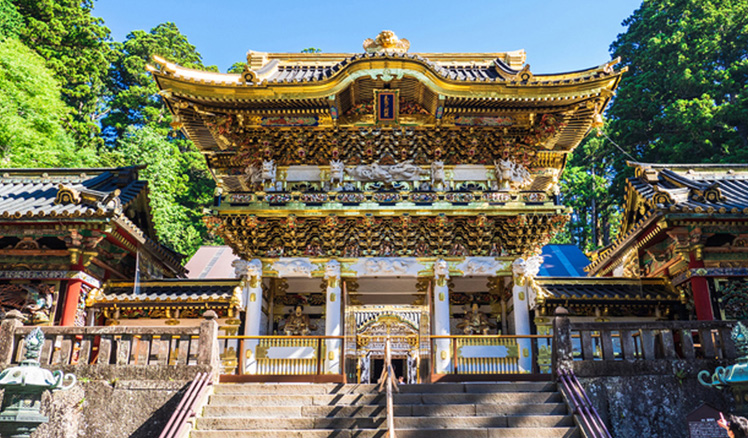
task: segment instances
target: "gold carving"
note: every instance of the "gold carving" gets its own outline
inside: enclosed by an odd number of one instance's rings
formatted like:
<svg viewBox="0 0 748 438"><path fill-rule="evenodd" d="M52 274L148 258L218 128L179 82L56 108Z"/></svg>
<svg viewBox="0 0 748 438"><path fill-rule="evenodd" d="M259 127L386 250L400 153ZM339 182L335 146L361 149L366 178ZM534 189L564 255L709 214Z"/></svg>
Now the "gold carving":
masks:
<svg viewBox="0 0 748 438"><path fill-rule="evenodd" d="M366 39L363 44L363 47L367 53L384 52L405 53L409 49L410 43L407 39L399 39L393 31L385 30L380 32L375 39Z"/></svg>

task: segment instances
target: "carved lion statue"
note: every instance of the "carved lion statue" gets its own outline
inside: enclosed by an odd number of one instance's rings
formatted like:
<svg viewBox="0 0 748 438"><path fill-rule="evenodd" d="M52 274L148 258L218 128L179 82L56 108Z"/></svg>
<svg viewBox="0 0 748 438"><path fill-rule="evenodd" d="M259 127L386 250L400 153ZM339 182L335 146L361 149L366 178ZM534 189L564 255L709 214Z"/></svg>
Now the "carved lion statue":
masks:
<svg viewBox="0 0 748 438"><path fill-rule="evenodd" d="M330 181L331 183L335 182L342 183L344 177L345 165L342 160L331 160L330 163Z"/></svg>
<svg viewBox="0 0 748 438"><path fill-rule="evenodd" d="M259 259L254 259L250 261L243 260L235 260L232 264L235 270L235 275L239 278L245 277L248 278L256 277L260 277L262 273L262 263Z"/></svg>
<svg viewBox="0 0 748 438"><path fill-rule="evenodd" d="M438 183L444 183L445 179L444 162L442 161L434 161L431 165L431 180L432 186Z"/></svg>
<svg viewBox="0 0 748 438"><path fill-rule="evenodd" d="M336 260L331 260L325 265L325 269L324 280L328 280L332 278L339 278L341 274L341 267L340 263Z"/></svg>
<svg viewBox="0 0 748 438"><path fill-rule="evenodd" d="M269 182L274 184L276 179L276 166L274 160L263 160L261 170L261 179L263 183Z"/></svg>
<svg viewBox="0 0 748 438"><path fill-rule="evenodd" d="M436 278L441 278L448 279L450 278L449 273L449 267L446 261L442 259L437 259L434 265L434 274Z"/></svg>
<svg viewBox="0 0 748 438"><path fill-rule="evenodd" d="M532 184L533 180L532 176L528 170L525 167L510 160L500 160L494 162L496 176L500 183L500 187L504 189L509 189L522 190L527 188Z"/></svg>

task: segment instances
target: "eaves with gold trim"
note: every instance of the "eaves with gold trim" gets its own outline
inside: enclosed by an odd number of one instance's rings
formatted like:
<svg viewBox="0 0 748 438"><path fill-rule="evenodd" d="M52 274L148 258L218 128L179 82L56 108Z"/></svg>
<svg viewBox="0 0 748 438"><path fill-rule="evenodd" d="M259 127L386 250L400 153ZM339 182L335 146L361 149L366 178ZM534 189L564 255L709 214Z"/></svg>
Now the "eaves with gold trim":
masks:
<svg viewBox="0 0 748 438"><path fill-rule="evenodd" d="M687 225L692 227L719 223L723 227L730 223L748 226L748 164L656 164L628 162L628 166L635 168L635 176L628 179L624 203L624 215L619 236L611 245L593 254L591 264L584 269L592 276L605 275L620 263L625 251L633 247L639 249L657 236L674 226Z"/></svg>

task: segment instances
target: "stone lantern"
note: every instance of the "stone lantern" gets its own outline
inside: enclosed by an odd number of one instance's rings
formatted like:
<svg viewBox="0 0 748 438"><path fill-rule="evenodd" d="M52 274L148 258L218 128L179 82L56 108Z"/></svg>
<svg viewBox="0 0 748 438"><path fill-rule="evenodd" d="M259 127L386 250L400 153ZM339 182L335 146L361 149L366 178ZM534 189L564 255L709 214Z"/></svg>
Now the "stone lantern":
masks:
<svg viewBox="0 0 748 438"><path fill-rule="evenodd" d="M699 372L698 377L699 382L703 385L720 389L726 387L730 387L734 396L737 414L743 416L748 416L748 329L739 321L732 331L731 337L736 349L738 357L735 364L727 367L717 367L712 375L706 370Z"/></svg>
<svg viewBox="0 0 748 438"><path fill-rule="evenodd" d="M52 372L40 367L39 358L44 341L44 334L37 326L25 339L26 351L24 360L17 366L5 369L0 374L0 389L4 389L4 395L0 409L0 436L4 438L29 438L39 425L48 421L47 417L41 414L41 399L45 390L66 390L74 386L77 380L73 374L65 374L61 371ZM63 381L70 382L63 386Z"/></svg>

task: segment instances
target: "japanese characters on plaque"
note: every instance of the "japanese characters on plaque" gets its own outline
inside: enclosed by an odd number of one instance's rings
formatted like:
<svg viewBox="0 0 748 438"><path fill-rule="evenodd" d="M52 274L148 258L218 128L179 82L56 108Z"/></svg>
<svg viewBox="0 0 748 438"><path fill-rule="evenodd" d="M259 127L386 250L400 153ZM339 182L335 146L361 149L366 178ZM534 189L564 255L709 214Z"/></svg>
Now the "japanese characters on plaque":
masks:
<svg viewBox="0 0 748 438"><path fill-rule="evenodd" d="M377 123L398 123L399 107L399 90L374 90L375 114Z"/></svg>

